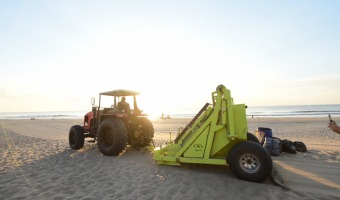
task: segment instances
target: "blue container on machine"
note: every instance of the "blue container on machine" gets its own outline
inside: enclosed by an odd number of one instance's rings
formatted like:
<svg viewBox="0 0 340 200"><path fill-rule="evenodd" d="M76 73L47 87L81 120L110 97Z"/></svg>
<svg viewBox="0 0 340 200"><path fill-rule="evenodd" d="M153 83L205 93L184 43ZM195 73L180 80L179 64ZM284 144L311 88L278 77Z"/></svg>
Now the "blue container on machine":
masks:
<svg viewBox="0 0 340 200"><path fill-rule="evenodd" d="M263 143L265 138L267 137L272 138L272 129L264 127L258 127L255 133L255 134L259 140L262 145Z"/></svg>

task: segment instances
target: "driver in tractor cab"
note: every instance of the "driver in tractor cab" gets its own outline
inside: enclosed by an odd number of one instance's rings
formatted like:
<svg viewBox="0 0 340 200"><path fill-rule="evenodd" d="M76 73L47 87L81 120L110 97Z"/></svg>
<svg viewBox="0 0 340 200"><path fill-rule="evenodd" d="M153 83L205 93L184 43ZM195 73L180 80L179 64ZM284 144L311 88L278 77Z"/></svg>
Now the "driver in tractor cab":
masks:
<svg viewBox="0 0 340 200"><path fill-rule="evenodd" d="M120 102L118 102L118 108L121 112L130 114L131 112L129 102L128 104L125 100L125 97L122 97Z"/></svg>

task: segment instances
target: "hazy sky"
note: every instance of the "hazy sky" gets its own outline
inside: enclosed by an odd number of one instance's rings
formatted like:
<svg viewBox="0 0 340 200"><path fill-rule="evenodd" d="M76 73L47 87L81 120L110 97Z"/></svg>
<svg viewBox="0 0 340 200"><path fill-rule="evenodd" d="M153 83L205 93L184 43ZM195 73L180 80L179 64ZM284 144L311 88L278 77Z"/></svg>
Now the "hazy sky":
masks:
<svg viewBox="0 0 340 200"><path fill-rule="evenodd" d="M211 94L220 83L230 89L235 103L244 103L249 106L323 104L340 104L340 1L321 0L243 1L169 1L130 1L98 0L10 1L0 0L0 112L91 110L91 96L98 98L99 92L117 89L127 89L143 92L141 97L146 111L171 113L191 110L198 111L207 102L211 102Z"/></svg>

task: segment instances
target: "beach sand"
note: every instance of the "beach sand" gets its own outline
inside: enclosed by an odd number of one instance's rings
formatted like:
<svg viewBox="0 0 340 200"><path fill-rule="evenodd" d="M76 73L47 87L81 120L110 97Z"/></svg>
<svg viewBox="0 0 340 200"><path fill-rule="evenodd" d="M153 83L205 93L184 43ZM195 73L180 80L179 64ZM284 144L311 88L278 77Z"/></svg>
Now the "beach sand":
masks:
<svg viewBox="0 0 340 200"><path fill-rule="evenodd" d="M278 138L304 142L307 146L307 152L294 154L284 153L272 157L275 166L290 190L286 190L276 185L269 179L261 183L255 183L239 180L231 172L227 166L197 166L193 168L185 168L170 166L156 165L152 157L152 153L146 149L138 150L128 147L124 153L116 157L105 156L100 153L95 143L86 142L84 148L78 151L70 149L68 145L68 131L71 126L77 124L82 125L82 119L28 120L1 120L0 139L1 160L0 167L0 199L124 199L238 199L340 199L340 134L333 133L327 127L327 118L316 118L248 118L249 132L254 133L257 127L268 127L272 129L273 135ZM155 143L158 147L161 143L169 141L171 135L174 140L179 127L183 127L191 121L189 119L152 120L155 131ZM335 121L340 123L340 118L334 118Z"/></svg>

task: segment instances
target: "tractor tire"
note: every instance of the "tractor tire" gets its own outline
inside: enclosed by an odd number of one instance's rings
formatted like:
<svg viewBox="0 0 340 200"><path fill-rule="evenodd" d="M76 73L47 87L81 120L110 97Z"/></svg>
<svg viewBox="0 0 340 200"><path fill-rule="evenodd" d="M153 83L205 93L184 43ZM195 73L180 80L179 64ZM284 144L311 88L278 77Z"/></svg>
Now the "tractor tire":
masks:
<svg viewBox="0 0 340 200"><path fill-rule="evenodd" d="M117 156L125 149L127 141L127 134L128 132L125 124L122 120L110 118L103 121L100 125L98 130L97 143L99 149L102 154L109 156Z"/></svg>
<svg viewBox="0 0 340 200"><path fill-rule="evenodd" d="M137 118L131 121L130 124L130 133L129 142L133 148L143 148L149 145L153 139L154 133L154 129L152 124L150 120L146 118L142 117L144 118Z"/></svg>
<svg viewBox="0 0 340 200"><path fill-rule="evenodd" d="M240 179L252 182L256 182L260 183L267 179L270 175L272 170L272 160L270 156L266 150L259 144L252 142L247 141L243 141L236 144L230 151L227 157L227 162L232 172Z"/></svg>
<svg viewBox="0 0 340 200"><path fill-rule="evenodd" d="M69 133L69 144L70 148L76 150L81 149L84 145L85 138L84 133L84 128L79 125L75 125L71 127Z"/></svg>
<svg viewBox="0 0 340 200"><path fill-rule="evenodd" d="M247 132L247 141L255 142L256 143L260 143L259 140L254 134Z"/></svg>

